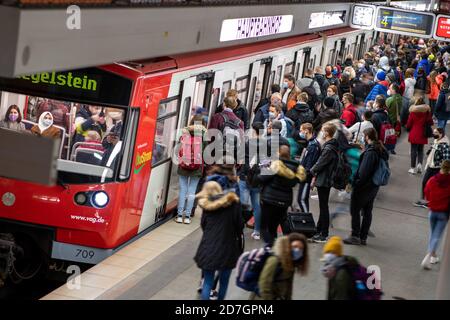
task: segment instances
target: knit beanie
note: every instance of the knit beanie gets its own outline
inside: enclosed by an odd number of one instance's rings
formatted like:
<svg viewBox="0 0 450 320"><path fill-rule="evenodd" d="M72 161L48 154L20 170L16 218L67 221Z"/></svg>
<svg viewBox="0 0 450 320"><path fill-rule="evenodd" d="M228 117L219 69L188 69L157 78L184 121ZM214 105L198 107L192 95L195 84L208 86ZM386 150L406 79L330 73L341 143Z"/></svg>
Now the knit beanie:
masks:
<svg viewBox="0 0 450 320"><path fill-rule="evenodd" d="M330 253L332 253L336 255L337 256L342 256L343 254L343 245L342 240L341 238L337 236L334 236L330 238L324 246L323 249L323 254Z"/></svg>
<svg viewBox="0 0 450 320"><path fill-rule="evenodd" d="M381 71L378 71L376 75L376 79L378 79L378 81L384 81L386 77L386 73L384 71L380 70Z"/></svg>

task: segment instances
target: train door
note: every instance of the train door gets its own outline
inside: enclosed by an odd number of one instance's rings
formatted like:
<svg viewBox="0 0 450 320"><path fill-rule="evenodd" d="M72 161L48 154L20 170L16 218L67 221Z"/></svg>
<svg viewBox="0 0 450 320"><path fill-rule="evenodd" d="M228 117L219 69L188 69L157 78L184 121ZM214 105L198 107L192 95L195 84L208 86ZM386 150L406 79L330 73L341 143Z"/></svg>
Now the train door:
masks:
<svg viewBox="0 0 450 320"><path fill-rule="evenodd" d="M358 48L358 59L362 59L366 49L365 37L365 33L362 33L360 36Z"/></svg>
<svg viewBox="0 0 450 320"><path fill-rule="evenodd" d="M303 75L302 70L304 63L304 58L305 52L304 54L304 49L300 49L302 50L298 50L295 55L295 69L294 74L296 79L298 80L300 75Z"/></svg>
<svg viewBox="0 0 450 320"><path fill-rule="evenodd" d="M301 66L300 66L302 71L299 74L299 78L303 78L305 75L306 70L309 68L311 53L311 48L304 48L303 51L303 62Z"/></svg>
<svg viewBox="0 0 450 320"><path fill-rule="evenodd" d="M322 53L322 47L320 46L315 46L311 48L310 55L309 63L308 68L313 69L313 71L316 66L320 65L320 61Z"/></svg>
<svg viewBox="0 0 450 320"><path fill-rule="evenodd" d="M251 82L250 93L248 96L247 107L250 123L253 121L254 113L256 107L262 98L266 96L268 88L270 74L272 61L272 58L266 58L252 63L251 67L250 76Z"/></svg>

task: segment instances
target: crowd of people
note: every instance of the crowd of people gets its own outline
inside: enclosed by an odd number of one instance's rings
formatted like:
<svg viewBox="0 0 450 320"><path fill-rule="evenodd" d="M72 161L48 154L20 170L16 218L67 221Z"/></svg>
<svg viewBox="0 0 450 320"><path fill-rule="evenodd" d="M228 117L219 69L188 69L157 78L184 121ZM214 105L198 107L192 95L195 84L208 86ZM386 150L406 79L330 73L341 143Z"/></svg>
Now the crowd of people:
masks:
<svg viewBox="0 0 450 320"><path fill-rule="evenodd" d="M449 171L450 159L449 142L445 132L450 113L450 92L447 71L450 64L450 47L437 41L402 37L397 45L385 40L371 47L362 60L356 60L349 54L343 62L307 70L302 78L297 79L291 74L285 75L281 86L274 84L270 87L270 95L258 104L251 118L234 90L229 91L208 125L201 116L192 119L191 125L184 130L191 142L195 141L194 128L196 122L201 131L219 130L224 136L232 136L234 144L245 144L245 154L230 153L207 165L203 163L190 169L181 161L179 167L182 196L179 201L177 223L190 223L197 202L204 213L200 219L204 234L194 260L202 270L202 285L199 289L203 299L218 298L224 300L231 271L249 256L244 253L243 232L245 225L253 228L252 239L264 241L263 247L271 248L269 257L260 271L257 289L250 297L260 299L292 299L292 278L296 270L305 275L308 268L308 242L325 243L322 274L329 279L328 299L356 299L359 293L354 288L351 269L360 264L355 258L343 255L343 244L367 246L372 220L372 210L380 187L388 183L390 174L389 160L396 155L396 145L403 130L407 132L410 149L410 174L418 175L424 172L422 184L422 198L413 205L427 207L430 212L430 242L427 255L421 264L426 270L439 261L437 248L449 217L450 181ZM333 189L350 199L351 233L347 238L330 237L330 217L329 200ZM295 231L279 237L280 227L289 217L292 211L310 213L309 199L316 197L320 202L315 235L308 239ZM423 166L424 148L434 138L429 150L427 162ZM209 142L202 143L199 150L203 151ZM252 130L246 135L243 130L251 126ZM310 196L311 190L316 190L317 195Z"/></svg>

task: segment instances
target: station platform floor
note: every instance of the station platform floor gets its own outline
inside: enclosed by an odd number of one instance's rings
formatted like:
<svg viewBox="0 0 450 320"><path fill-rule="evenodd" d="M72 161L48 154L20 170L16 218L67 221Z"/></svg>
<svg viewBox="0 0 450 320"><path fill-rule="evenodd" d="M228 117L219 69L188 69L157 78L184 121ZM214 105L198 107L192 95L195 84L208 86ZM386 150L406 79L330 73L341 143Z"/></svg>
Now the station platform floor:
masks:
<svg viewBox="0 0 450 320"><path fill-rule="evenodd" d="M197 292L201 273L193 259L202 235L199 213L195 215L191 225L177 224L172 220L164 224L85 272L81 276L81 287L73 290L64 285L41 299L46 300L77 299L89 300L96 299L147 300L151 299L172 300L189 300L198 299ZM420 264L426 252L429 227L426 209L414 207L412 203L418 199L422 175L408 175L409 163L409 146L405 131L397 148L397 155L391 156L390 164L392 172L391 180L388 186L381 188L375 203L371 230L376 237L369 237L367 246L344 246L344 254L355 255L363 265L378 265L381 270L381 282L385 300L400 299L434 299L440 264L434 265L431 271L422 270ZM306 277L295 276L294 284L293 299L304 299L321 300L326 298L327 290L326 279L319 273L323 244L310 244L310 270ZM348 236L350 229L350 216L348 212L348 202L335 195L331 198L330 212L343 211L334 220L330 235ZM249 298L249 293L235 286L235 269L232 274L226 299L244 300ZM246 250L262 246L262 241L254 241L250 236L252 230L246 228ZM310 200L310 206L316 220L318 219L318 200Z"/></svg>

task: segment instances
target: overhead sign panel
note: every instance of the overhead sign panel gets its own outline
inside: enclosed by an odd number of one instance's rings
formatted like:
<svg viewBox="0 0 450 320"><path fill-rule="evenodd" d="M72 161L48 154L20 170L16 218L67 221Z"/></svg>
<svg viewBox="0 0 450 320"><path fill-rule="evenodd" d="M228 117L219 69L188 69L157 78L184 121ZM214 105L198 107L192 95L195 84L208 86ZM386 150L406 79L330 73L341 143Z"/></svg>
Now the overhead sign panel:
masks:
<svg viewBox="0 0 450 320"><path fill-rule="evenodd" d="M223 20L220 37L220 42L247 39L258 37L261 37L290 32L293 26L293 15L279 15L277 16L253 17Z"/></svg>
<svg viewBox="0 0 450 320"><path fill-rule="evenodd" d="M376 14L376 6L372 5L362 5L358 4L353 6L352 14L350 22L350 26L354 28L364 29L371 30L374 26L374 22Z"/></svg>
<svg viewBox="0 0 450 320"><path fill-rule="evenodd" d="M439 40L448 41L450 40L450 16L442 15L438 15L436 19L436 26L434 32L434 38Z"/></svg>
<svg viewBox="0 0 450 320"><path fill-rule="evenodd" d="M375 28L378 32L379 31L425 38L429 38L432 36L435 16L431 13L410 11L388 7L378 7Z"/></svg>
<svg viewBox="0 0 450 320"><path fill-rule="evenodd" d="M347 12L345 9L340 11L328 11L311 13L309 25L309 29L313 29L326 27L340 25L346 23L346 18Z"/></svg>

